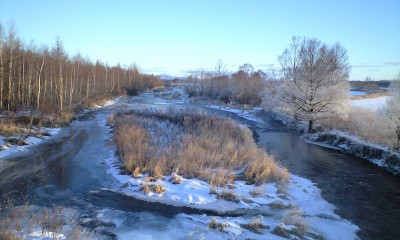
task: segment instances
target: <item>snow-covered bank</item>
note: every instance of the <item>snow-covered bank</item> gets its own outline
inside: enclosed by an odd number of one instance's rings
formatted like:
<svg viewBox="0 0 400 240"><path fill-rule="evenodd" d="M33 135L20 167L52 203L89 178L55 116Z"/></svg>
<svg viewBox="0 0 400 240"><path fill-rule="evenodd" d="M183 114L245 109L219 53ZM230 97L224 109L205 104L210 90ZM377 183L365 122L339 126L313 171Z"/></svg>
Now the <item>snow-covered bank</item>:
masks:
<svg viewBox="0 0 400 240"><path fill-rule="evenodd" d="M37 145L41 143L55 135L62 129L60 128L43 128L39 129L33 129L37 134L33 136L23 137L23 139L24 145L18 146L17 144L13 144L9 143L10 139L17 139L21 137L15 138L9 138L0 135L0 161L4 158L16 153L20 152L24 152L28 150L32 147Z"/></svg>
<svg viewBox="0 0 400 240"><path fill-rule="evenodd" d="M62 128L38 128L34 127L31 129L32 133L30 136L24 136L22 135L14 137L8 137L0 135L0 167L1 165L1 160L6 157L21 152L26 152L31 148L40 144L50 139L54 136L58 134ZM111 99L100 105L96 105L92 108L86 109L79 114L82 115L90 111L104 107L110 106L114 104L122 98L120 97ZM19 145L18 144L12 143L20 139L24 143Z"/></svg>
<svg viewBox="0 0 400 240"><path fill-rule="evenodd" d="M386 102L389 97L388 96L385 96L381 97L373 98L359 99L355 100L351 100L350 105L353 107L357 107L371 110L375 111L379 109L384 107L386 104Z"/></svg>
<svg viewBox="0 0 400 240"><path fill-rule="evenodd" d="M321 196L319 188L309 180L293 175L286 187L278 187L276 183L270 183L257 187L253 185L248 185L243 181L236 181L227 188L213 188L207 183L198 179L188 179L182 178L182 183L174 185L171 181L172 176L167 176L162 180L154 182L147 182L145 176L136 179L130 176L121 174L119 168L119 160L115 157L111 157L106 161L110 166L109 173L117 179L122 184L111 189L107 189L149 202L158 202L174 206L186 206L198 209L212 210L219 214L230 213L243 213L244 217L220 217L218 221L226 224L226 236L245 238L251 236L256 239L283 239L273 233L274 229L285 228L296 229L300 228L299 224L305 223L308 233L313 233L326 239L357 239L356 233L359 228L347 221L342 219L334 213L334 206L326 202ZM262 230L262 235L253 233L240 225L250 222L249 216L257 216L260 214L269 216L262 218L262 224L268 226L268 230ZM144 193L141 189L147 185L161 185L166 192L158 193ZM221 192L232 192L236 196L234 201L230 201L219 198L210 191ZM286 215L295 210L299 215L296 222L287 222ZM209 216L203 215L198 217L206 226L213 218Z"/></svg>
<svg viewBox="0 0 400 240"><path fill-rule="evenodd" d="M232 108L226 106L212 105L205 105L208 107L214 109L216 109L229 112L234 113L240 117L248 120L251 121L259 123L265 123L264 121L254 115L254 113L256 113L262 110L260 107L255 107L249 110L244 110Z"/></svg>
<svg viewBox="0 0 400 240"><path fill-rule="evenodd" d="M303 135L303 138L310 143L319 145L323 147L332 148L345 152L349 154L366 160L386 169L396 175L400 173L400 153L392 149L365 141L359 138L337 130L331 130L329 131L323 131L313 134L307 134ZM266 114L269 114L276 120L280 122L284 125L292 129L305 133L306 131L306 123L294 121L290 116L276 111L270 111Z"/></svg>
<svg viewBox="0 0 400 240"><path fill-rule="evenodd" d="M307 134L302 137L314 143L323 143L328 145L333 146L345 152L350 154L367 160L375 164L388 170L396 175L400 173L400 155L398 152L394 151L389 148L370 143L362 140L358 138L339 131L328 131L312 134Z"/></svg>

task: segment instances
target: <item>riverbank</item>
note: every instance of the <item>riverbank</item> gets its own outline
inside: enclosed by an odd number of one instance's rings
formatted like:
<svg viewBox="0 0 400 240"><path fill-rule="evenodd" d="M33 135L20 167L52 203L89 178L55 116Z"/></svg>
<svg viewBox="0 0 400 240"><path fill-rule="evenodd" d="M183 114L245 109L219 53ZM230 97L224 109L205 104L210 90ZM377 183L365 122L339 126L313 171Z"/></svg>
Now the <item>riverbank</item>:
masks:
<svg viewBox="0 0 400 240"><path fill-rule="evenodd" d="M29 151L29 149L45 142L50 139L55 135L59 133L62 128L60 127L43 127L18 125L12 125L12 128L16 128L8 136L0 134L0 170L1 168L2 160L18 153L23 153ZM118 101L121 97L110 99L109 98L103 99L103 98L91 101L90 104L85 105L85 107L80 108L79 113L69 118L71 119L75 119L89 112L102 107L106 107L111 105Z"/></svg>
<svg viewBox="0 0 400 240"><path fill-rule="evenodd" d="M311 134L305 133L307 127L306 123L295 121L289 116L273 110L270 110L264 113L269 114L276 120L288 128L304 133L302 136L307 142L329 148L333 148L346 153L363 159L387 170L396 175L400 174L400 153L388 147L378 145L361 139L338 130L326 130L320 127L319 132Z"/></svg>

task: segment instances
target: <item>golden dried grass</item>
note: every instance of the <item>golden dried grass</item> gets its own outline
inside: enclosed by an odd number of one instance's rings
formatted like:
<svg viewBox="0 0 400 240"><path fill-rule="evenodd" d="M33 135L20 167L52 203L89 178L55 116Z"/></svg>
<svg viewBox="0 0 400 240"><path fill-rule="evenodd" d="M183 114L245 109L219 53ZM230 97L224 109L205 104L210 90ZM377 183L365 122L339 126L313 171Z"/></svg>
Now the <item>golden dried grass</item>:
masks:
<svg viewBox="0 0 400 240"><path fill-rule="evenodd" d="M114 135L114 141L117 146L117 153L125 164L125 168L136 176L140 173L148 173L151 177L158 179L168 174L175 173L187 178L199 178L208 182L213 186L221 187L234 182L237 177L235 172L245 169L244 176L248 183L259 185L269 181L286 182L289 177L287 170L274 163L273 158L256 146L249 129L236 124L232 120L203 115L189 114L183 116L174 116L177 112L163 114L159 113L151 114L147 111L144 117L132 114L124 114L114 117L113 124L115 128Z"/></svg>
<svg viewBox="0 0 400 240"><path fill-rule="evenodd" d="M364 140L374 143L391 147L395 147L397 142L396 137L391 128L389 122L385 119L384 115L377 111L355 107L351 107L347 118L336 118L328 119L321 121L322 125L332 129L337 129L341 131L349 133L351 135L357 136Z"/></svg>

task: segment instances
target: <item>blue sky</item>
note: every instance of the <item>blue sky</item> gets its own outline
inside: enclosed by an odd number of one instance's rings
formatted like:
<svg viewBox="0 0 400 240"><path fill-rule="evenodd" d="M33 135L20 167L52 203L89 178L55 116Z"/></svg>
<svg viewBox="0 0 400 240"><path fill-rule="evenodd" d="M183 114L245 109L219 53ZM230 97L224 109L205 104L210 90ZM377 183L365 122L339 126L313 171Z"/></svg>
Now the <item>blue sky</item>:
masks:
<svg viewBox="0 0 400 240"><path fill-rule="evenodd" d="M92 60L99 59L110 64L120 63L127 66L135 62L143 71L158 74L184 75L187 71L199 68L213 69L218 59L222 59L232 71L247 62L252 64L256 69L280 68L277 58L290 43L292 36L297 35L315 38L329 44L340 42L347 50L352 68L350 79L363 79L368 76L374 79L391 79L400 72L400 0L365 0L307 1L287 0L281 1L219 0L185 0L178 1L170 0L128 1L80 0L59 1L41 0L0 0L0 22L6 26L11 20L15 23L18 34L27 44L33 39L37 45L45 44L52 47L58 34L63 41L64 46L70 55L80 52L84 56L89 56Z"/></svg>

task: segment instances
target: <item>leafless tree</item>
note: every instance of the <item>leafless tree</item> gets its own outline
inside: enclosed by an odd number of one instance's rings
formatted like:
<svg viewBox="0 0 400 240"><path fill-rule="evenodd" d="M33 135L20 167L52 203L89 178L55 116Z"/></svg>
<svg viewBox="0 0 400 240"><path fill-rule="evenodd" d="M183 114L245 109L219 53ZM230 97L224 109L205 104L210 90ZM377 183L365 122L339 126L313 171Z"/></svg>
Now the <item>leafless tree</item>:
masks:
<svg viewBox="0 0 400 240"><path fill-rule="evenodd" d="M293 37L291 45L280 55L278 59L281 65L284 78L284 82L279 90L279 97L293 112L296 117L308 121L308 132L314 131L313 126L315 122L321 119L345 114L348 104L348 77L350 69L346 49L338 43L332 46L325 45L316 39L309 39L297 37Z"/></svg>
<svg viewBox="0 0 400 240"><path fill-rule="evenodd" d="M210 82L211 84L211 94L213 98L213 82L215 82L216 88L215 86L217 94L222 92L222 86L227 83L227 81L228 77L226 76L227 72L227 65L220 59L219 58L214 69L212 81Z"/></svg>
<svg viewBox="0 0 400 240"><path fill-rule="evenodd" d="M399 150L400 146L400 72L397 77L395 79L391 81L390 86L390 91L391 95L388 99L384 108L383 111L385 115L389 121L390 125L392 125L395 135L396 133L397 142L396 146Z"/></svg>

